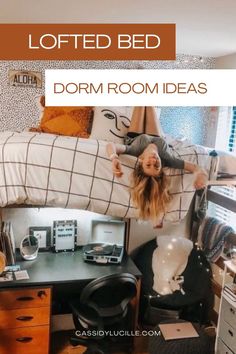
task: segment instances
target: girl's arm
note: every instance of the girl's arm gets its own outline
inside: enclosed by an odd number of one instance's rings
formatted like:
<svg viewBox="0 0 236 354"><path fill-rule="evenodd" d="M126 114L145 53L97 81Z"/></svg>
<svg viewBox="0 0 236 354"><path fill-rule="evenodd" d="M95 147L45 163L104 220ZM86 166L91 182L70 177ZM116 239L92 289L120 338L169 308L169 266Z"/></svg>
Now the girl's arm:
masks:
<svg viewBox="0 0 236 354"><path fill-rule="evenodd" d="M114 154L117 155L125 153L126 147L125 145L112 143L108 143L106 146L107 154L109 158Z"/></svg>
<svg viewBox="0 0 236 354"><path fill-rule="evenodd" d="M197 189L201 189L205 187L206 187L207 182L208 178L207 172L204 169L197 165L187 161L184 161L184 168L185 170L194 174L195 174L195 176L194 187Z"/></svg>
<svg viewBox="0 0 236 354"><path fill-rule="evenodd" d="M126 146L121 144L108 143L106 147L107 154L108 156L112 162L112 170L114 174L116 177L120 177L123 175L121 162L120 162L119 158L119 154L121 154L125 152L126 148Z"/></svg>

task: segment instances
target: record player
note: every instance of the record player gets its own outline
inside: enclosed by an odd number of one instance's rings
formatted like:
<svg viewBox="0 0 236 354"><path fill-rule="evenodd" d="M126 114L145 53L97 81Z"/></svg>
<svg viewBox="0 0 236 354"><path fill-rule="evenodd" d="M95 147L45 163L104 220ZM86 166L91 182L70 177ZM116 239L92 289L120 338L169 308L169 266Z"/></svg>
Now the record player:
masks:
<svg viewBox="0 0 236 354"><path fill-rule="evenodd" d="M119 264L122 259L124 251L125 231L125 222L118 220L92 220L91 229L91 239L89 243L83 247L83 256L85 261L107 264L105 263L112 263Z"/></svg>

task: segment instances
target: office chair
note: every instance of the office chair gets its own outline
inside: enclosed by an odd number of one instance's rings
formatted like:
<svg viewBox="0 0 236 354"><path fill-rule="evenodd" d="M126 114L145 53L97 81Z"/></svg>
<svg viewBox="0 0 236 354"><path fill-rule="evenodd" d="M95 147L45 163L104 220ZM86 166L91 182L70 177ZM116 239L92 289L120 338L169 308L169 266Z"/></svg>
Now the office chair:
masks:
<svg viewBox="0 0 236 354"><path fill-rule="evenodd" d="M87 284L82 291L79 299L72 300L70 304L72 309L73 318L76 331L74 336L69 340L73 346L82 345L87 346L86 354L99 354L112 353L112 344L117 349L118 346L126 347L128 353L133 344L125 342L125 336L119 338L118 331L132 330L132 316L129 305L131 299L136 296L137 288L137 280L132 274L126 273L121 273L100 277Z"/></svg>
<svg viewBox="0 0 236 354"><path fill-rule="evenodd" d="M172 320L181 319L202 324L208 324L210 313L213 307L214 297L211 285L211 280L212 276L211 267L202 251L195 248L193 248L189 256L187 265L182 275L184 278L184 282L182 286L182 291L178 290L171 294L163 295L157 294L153 289L153 282L152 257L153 253L157 246L155 238L140 247L134 258L136 265L143 274L140 301L140 320L143 325L154 326L158 324L162 321L172 319Z"/></svg>

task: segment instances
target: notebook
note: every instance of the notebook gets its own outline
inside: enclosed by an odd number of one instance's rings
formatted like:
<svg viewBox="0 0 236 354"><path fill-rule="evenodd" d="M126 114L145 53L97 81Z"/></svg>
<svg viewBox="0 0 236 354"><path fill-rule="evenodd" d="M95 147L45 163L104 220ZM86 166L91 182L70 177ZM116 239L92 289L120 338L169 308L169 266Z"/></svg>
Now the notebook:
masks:
<svg viewBox="0 0 236 354"><path fill-rule="evenodd" d="M186 338L199 337L198 333L190 322L179 322L181 323L177 323L159 324L159 326L160 330L165 340L170 340Z"/></svg>

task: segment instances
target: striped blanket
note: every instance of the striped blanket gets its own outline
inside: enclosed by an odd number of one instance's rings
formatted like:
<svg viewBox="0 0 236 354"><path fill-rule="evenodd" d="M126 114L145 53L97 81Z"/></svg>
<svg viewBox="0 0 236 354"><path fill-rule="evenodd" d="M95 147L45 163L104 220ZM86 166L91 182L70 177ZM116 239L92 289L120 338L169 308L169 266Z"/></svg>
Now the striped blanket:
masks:
<svg viewBox="0 0 236 354"><path fill-rule="evenodd" d="M198 244L203 250L207 258L211 262L216 262L220 256L226 239L229 235L235 233L233 229L229 226L221 222L217 219L213 217L205 217L200 227L198 233Z"/></svg>

